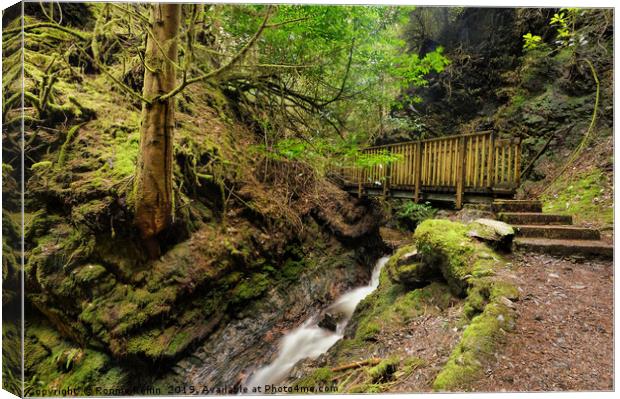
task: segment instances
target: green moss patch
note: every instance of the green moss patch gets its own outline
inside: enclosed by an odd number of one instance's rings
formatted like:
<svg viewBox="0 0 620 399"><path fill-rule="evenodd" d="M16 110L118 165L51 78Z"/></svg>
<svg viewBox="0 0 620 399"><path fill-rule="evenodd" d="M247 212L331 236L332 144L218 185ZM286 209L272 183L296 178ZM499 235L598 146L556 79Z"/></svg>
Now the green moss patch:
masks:
<svg viewBox="0 0 620 399"><path fill-rule="evenodd" d="M448 361L436 378L433 384L433 389L441 391L464 389L473 381L483 375L483 365L494 358L494 354L505 336L506 332L514 329L514 312L506 306L496 302L492 302L485 307L483 313L474 317L468 327L464 330L462 339L452 353Z"/></svg>
<svg viewBox="0 0 620 399"><path fill-rule="evenodd" d="M54 329L38 322L27 324L24 346L26 363L25 367L26 381L26 395L35 395L36 389L47 388L65 389L78 387L84 389L95 386L107 389L119 389L127 386L128 372L117 365L108 355L89 348L85 349L78 347L62 338Z"/></svg>
<svg viewBox="0 0 620 399"><path fill-rule="evenodd" d="M417 228L414 234L414 241L422 256L422 262L432 267L439 269L450 287L456 295L462 295L467 287L467 278L471 276L473 271L473 258L478 247L474 241L467 236L468 229L466 225L446 220L432 219L424 222Z"/></svg>
<svg viewBox="0 0 620 399"><path fill-rule="evenodd" d="M544 212L565 214L572 215L575 223L592 222L602 226L613 226L613 196L609 195L612 190L603 172L598 167L569 177L560 179L550 188L549 193L542 197Z"/></svg>

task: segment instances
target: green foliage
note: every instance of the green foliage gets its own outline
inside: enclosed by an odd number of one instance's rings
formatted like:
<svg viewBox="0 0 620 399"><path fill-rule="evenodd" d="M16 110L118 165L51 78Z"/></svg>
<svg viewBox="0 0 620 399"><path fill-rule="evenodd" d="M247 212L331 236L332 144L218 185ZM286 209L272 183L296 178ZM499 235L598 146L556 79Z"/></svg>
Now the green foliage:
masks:
<svg viewBox="0 0 620 399"><path fill-rule="evenodd" d="M577 47L586 45L588 41L587 37L590 29L586 25L586 29L576 29L580 20L584 20L596 11L584 9L570 8L563 8L557 13L555 13L549 21L549 25L556 29L557 34L554 43L559 47L571 47L574 52ZM541 37L528 32L523 36L524 40L524 50L532 50L540 48L543 43Z"/></svg>
<svg viewBox="0 0 620 399"><path fill-rule="evenodd" d="M530 50L534 49L538 47L542 41L542 37L537 35L532 35L532 34L528 32L527 34L523 35L524 43L523 48L526 50Z"/></svg>
<svg viewBox="0 0 620 399"><path fill-rule="evenodd" d="M440 74L450 62L443 54L444 48L440 46L433 51L428 53L422 58L415 54L404 54L395 59L396 65L390 72L395 76L401 78L400 82L404 87L413 86L424 86L428 83L424 76L434 71Z"/></svg>
<svg viewBox="0 0 620 399"><path fill-rule="evenodd" d="M557 38L560 40L566 40L571 37L573 32L572 27L574 26L574 22L576 14L576 9L569 8L567 9L562 9L559 13L555 13L549 22L550 25L557 28Z"/></svg>
<svg viewBox="0 0 620 399"><path fill-rule="evenodd" d="M386 166L391 163L396 162L402 159L402 155L389 153L387 150L381 150L376 154L360 153L358 157L356 158L355 163L357 167L369 169L375 166Z"/></svg>
<svg viewBox="0 0 620 399"><path fill-rule="evenodd" d="M387 117L388 111L417 100L406 96L396 100L404 88L426 84L425 75L442 71L449 63L441 47L421 57L407 51L406 43L401 37L409 20L411 7L352 6L278 5L269 23L278 27L264 31L257 53L259 69L268 71L288 93L286 99L297 104L312 98L311 112L304 114L302 120L296 121L297 117L285 117L278 111L281 107L271 107L261 114L252 114L265 134L263 142L256 150L261 154L277 159L302 160L323 170L329 159L343 160L349 165L359 163L365 165L385 164L395 159L360 156L359 150L381 125L400 125L398 118ZM210 8L206 16L224 28L226 36L221 36L225 47L229 44L233 53L257 30L265 11L264 5L230 6L223 5ZM262 98L257 90L240 93L255 105Z"/></svg>
<svg viewBox="0 0 620 399"><path fill-rule="evenodd" d="M404 201L395 210L395 215L400 223L412 230L425 220L431 219L436 215L437 209L432 207L430 203L426 202L422 204L416 203L412 201Z"/></svg>

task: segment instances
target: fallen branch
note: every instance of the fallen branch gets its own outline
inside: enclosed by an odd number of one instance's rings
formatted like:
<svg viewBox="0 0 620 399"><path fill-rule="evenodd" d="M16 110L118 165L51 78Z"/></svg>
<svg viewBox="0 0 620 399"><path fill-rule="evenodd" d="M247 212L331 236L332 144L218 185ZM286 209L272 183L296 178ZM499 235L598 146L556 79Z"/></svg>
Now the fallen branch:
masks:
<svg viewBox="0 0 620 399"><path fill-rule="evenodd" d="M336 367L331 369L332 372L337 372L344 371L352 369L354 369L366 366L374 366L380 363L382 359L378 358L371 358L366 360L358 362L355 362L348 364Z"/></svg>

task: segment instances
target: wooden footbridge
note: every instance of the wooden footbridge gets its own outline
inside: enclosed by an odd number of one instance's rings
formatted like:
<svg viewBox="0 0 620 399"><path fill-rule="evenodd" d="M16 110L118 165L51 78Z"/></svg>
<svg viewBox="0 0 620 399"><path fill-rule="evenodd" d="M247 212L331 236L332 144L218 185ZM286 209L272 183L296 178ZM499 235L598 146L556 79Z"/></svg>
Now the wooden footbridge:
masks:
<svg viewBox="0 0 620 399"><path fill-rule="evenodd" d="M500 197L512 197L520 182L521 144L519 139L500 139L492 132L481 132L473 134L450 136L410 142L371 147L363 150L361 157L384 156L391 160L365 167L360 166L340 168L339 174L346 190L359 196L377 196L401 198L412 198L417 202L423 200L453 200L457 208L461 208L464 202L478 202Z"/></svg>

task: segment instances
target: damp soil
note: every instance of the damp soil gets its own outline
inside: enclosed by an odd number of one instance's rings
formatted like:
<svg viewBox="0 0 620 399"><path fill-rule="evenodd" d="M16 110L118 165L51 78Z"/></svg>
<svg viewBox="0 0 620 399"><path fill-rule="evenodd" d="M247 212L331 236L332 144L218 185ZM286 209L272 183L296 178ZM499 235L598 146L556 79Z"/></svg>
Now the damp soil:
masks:
<svg viewBox="0 0 620 399"><path fill-rule="evenodd" d="M513 258L514 278L519 286L522 298L515 304L518 316L515 332L507 335L507 341L496 355L496 361L488 366L484 377L472 385L472 391L595 391L613 390L613 261L577 261L535 254L516 254Z"/></svg>

